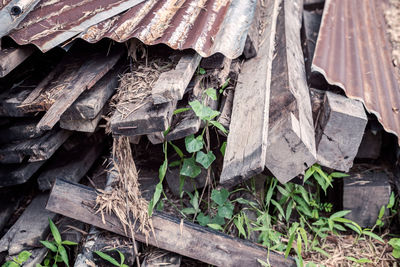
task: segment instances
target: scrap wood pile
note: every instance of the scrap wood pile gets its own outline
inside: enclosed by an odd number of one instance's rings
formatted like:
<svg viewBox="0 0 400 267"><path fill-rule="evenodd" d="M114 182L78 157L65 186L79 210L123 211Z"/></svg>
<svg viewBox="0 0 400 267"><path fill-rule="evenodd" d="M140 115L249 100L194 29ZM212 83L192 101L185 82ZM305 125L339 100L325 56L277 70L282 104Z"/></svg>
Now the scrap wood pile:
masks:
<svg viewBox="0 0 400 267"><path fill-rule="evenodd" d="M282 249L265 241L266 230L255 237L238 226L243 214L232 217L233 210L245 213L254 197L241 192L244 187L253 189L264 201L267 188L282 188L273 196L282 199L290 188L306 188L311 195L314 190L306 181L312 177L329 180L340 172L349 173L328 196L335 210L352 210L344 216L363 227L374 227L383 205L387 205L400 189L399 135L400 131L400 92L396 45L398 33L393 17L397 3L373 1L268 0L194 1L80 1L68 4L64 1L38 0L0 3L0 34L2 38L0 54L0 199L0 263L25 250L33 254L23 266L34 266L49 258L48 250L39 244L49 236L49 219L56 221L63 239L81 243L74 251L68 250L75 266L100 266L105 263L94 251L117 248L127 256L126 264L189 266L205 263L218 266L257 266L268 263L274 266L295 266L295 260ZM300 252L300 258L330 266L351 265L352 261L343 251L362 252L363 259L373 265L388 266L396 262L385 241L362 241L356 246L349 246L356 238L331 235L323 239L325 253ZM300 217L301 212L286 203L280 217ZM278 232L286 227L278 220L273 227ZM278 238L289 244L291 239ZM334 172L329 178L324 172Z"/></svg>

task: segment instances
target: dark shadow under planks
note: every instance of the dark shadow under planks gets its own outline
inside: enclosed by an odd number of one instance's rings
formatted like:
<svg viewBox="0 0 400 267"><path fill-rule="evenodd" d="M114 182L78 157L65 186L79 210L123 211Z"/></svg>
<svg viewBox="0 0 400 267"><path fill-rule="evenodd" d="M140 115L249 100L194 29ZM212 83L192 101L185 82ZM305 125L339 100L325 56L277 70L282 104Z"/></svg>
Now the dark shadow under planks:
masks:
<svg viewBox="0 0 400 267"><path fill-rule="evenodd" d="M284 257L273 252L268 252L268 249L250 242L232 237L189 222L182 222L178 219L166 214L155 212L152 218L155 233L155 237L151 234L148 243L155 246L187 256L213 265L222 266L258 266L257 258L267 261L268 254L271 266L295 266L293 259L284 259ZM94 205L97 194L95 190L87 187L74 184L65 181L57 180L53 188L46 208L51 211L79 220L121 235L126 235L117 217L105 215L105 223L104 225L100 214L95 214L92 208ZM146 237L136 230L135 238L139 241L146 242Z"/></svg>
<svg viewBox="0 0 400 267"><path fill-rule="evenodd" d="M45 209L46 202L49 194L41 194L36 196L25 210L17 221L3 237L0 241L0 252L8 251L9 255L15 255L22 251L22 250L40 246L39 241L45 239L49 231L49 225L48 218L54 219L57 215Z"/></svg>
<svg viewBox="0 0 400 267"><path fill-rule="evenodd" d="M0 116L5 117L31 117L35 114L30 112L25 111L19 107L30 93L31 93L32 89L25 88L25 87L18 86L0 94Z"/></svg>
<svg viewBox="0 0 400 267"><path fill-rule="evenodd" d="M224 186L231 186L262 172L265 166L267 144L269 113L269 101L272 71L272 62L275 44L274 45L277 21L281 0L271 0L260 10L261 16L267 23L262 34L261 33L260 39L264 40L259 48L258 55L244 63L235 89L230 127L230 132L228 136L226 151L220 181Z"/></svg>
<svg viewBox="0 0 400 267"><path fill-rule="evenodd" d="M278 18L276 48L276 53L273 61L269 121L269 127L267 152L265 165L281 183L285 183L302 173L309 167L316 162L316 153L314 127L313 122L309 90L307 86L305 71L303 54L301 48L300 34L303 0L297 0L295 1L284 1Z"/></svg>
<svg viewBox="0 0 400 267"><path fill-rule="evenodd" d="M36 138L42 135L44 133L36 131L36 125L38 121L38 119L24 119L22 120L13 122L9 125L3 126L0 130L0 144L8 143L21 140Z"/></svg>
<svg viewBox="0 0 400 267"><path fill-rule="evenodd" d="M15 143L7 144L0 148L0 163L10 164L11 163L21 163L26 157L30 163L31 162L43 161L51 157L54 153L68 138L72 132L61 129L54 129L37 138L25 140Z"/></svg>

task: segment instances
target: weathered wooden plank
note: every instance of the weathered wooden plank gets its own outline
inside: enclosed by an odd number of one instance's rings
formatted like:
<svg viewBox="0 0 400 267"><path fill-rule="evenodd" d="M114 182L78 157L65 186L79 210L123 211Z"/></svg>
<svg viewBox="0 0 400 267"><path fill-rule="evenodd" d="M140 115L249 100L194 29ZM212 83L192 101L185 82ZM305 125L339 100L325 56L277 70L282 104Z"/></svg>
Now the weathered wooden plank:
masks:
<svg viewBox="0 0 400 267"><path fill-rule="evenodd" d="M116 110L111 119L111 130L114 135L123 135L130 136L151 134L165 131L169 127L173 113L176 107L177 102L170 102L162 104L154 105L150 96L144 103L141 103L139 108L137 108L137 104L127 104L131 106L125 108L135 110L126 116Z"/></svg>
<svg viewBox="0 0 400 267"><path fill-rule="evenodd" d="M75 147L71 150L67 151L59 151L62 153L57 153L46 165L46 169L41 173L37 180L39 189L43 191L49 190L56 179L64 179L73 182L79 182L82 177L86 174L99 156L103 149L103 141L104 137L102 133L98 133L86 138L80 145Z"/></svg>
<svg viewBox="0 0 400 267"><path fill-rule="evenodd" d="M345 217L357 223L362 227L372 227L375 223L378 217L381 207L388 204L391 192L391 187L389 183L389 178L383 170L373 171L363 170L363 171L352 173L350 177L343 178L343 209L353 211Z"/></svg>
<svg viewBox="0 0 400 267"><path fill-rule="evenodd" d="M0 163L21 163L27 156L29 162L33 162L45 160L51 157L54 153L68 138L71 134L71 132L66 130L58 129L53 129L42 136L37 138L25 140L21 142L13 143L5 145L0 148Z"/></svg>
<svg viewBox="0 0 400 267"><path fill-rule="evenodd" d="M65 111L61 117L61 121L82 120L92 120L98 117L106 103L115 91L118 85L118 75L121 70L120 66L116 65L113 70L111 70L102 78L89 90L86 91L80 95L78 99Z"/></svg>
<svg viewBox="0 0 400 267"><path fill-rule="evenodd" d="M49 231L49 227L48 218L54 219L57 215L45 209L46 202L49 194L42 194L35 197L17 221L3 237L0 241L0 252L8 251L9 255L13 255L17 254L23 250L26 249L40 246L39 240L44 240Z"/></svg>
<svg viewBox="0 0 400 267"><path fill-rule="evenodd" d="M352 167L354 158L355 158L359 147L363 137L364 131L368 121L363 105L360 101L352 99L330 92L326 92L324 102L323 109L320 114L316 132L317 154L318 163L326 167L337 170L347 172Z"/></svg>
<svg viewBox="0 0 400 267"><path fill-rule="evenodd" d="M259 49L257 56L245 62L240 73L234 95L232 115L225 156L220 181L224 185L231 186L245 179L248 179L264 170L266 156L269 113L269 101L272 71L271 72L278 13L281 0L273 0L265 4L265 7L260 9L261 17L267 22L260 37L264 40Z"/></svg>
<svg viewBox="0 0 400 267"><path fill-rule="evenodd" d="M31 110L37 106L42 106L46 109L48 109L46 113L38 123L37 128L43 130L50 130L59 120L61 116L75 101L84 91L93 87L116 63L122 55L122 50L115 50L107 56L100 53L89 56L89 60L82 61L78 63L72 63L59 75L64 78L60 81L53 82L55 78L60 78L56 74L60 72L59 67L46 78L44 83L43 81L22 104L23 108ZM51 94L52 99L48 100L44 95L47 93Z"/></svg>
<svg viewBox="0 0 400 267"><path fill-rule="evenodd" d="M13 70L32 54L35 50L33 46L22 46L24 47L12 48L11 48L0 50L0 77L4 77Z"/></svg>
<svg viewBox="0 0 400 267"><path fill-rule="evenodd" d="M3 143L8 143L21 140L35 138L40 136L44 133L36 131L36 125L38 120L34 119L23 119L25 120L15 122L10 125L3 127L0 130L0 143L5 144Z"/></svg>
<svg viewBox="0 0 400 267"><path fill-rule="evenodd" d="M260 12L260 3L261 2L257 1L257 7L256 7L254 16L252 24L250 26L247 36L243 52L244 58L248 59L252 58L256 56L258 52L260 43L260 31L259 26L261 13Z"/></svg>
<svg viewBox="0 0 400 267"><path fill-rule="evenodd" d="M194 52L190 52L182 56L175 68L175 69L162 73L152 89L152 97L155 104L159 104L181 100L189 83L193 76L199 63L200 63L201 57L198 53Z"/></svg>
<svg viewBox="0 0 400 267"><path fill-rule="evenodd" d="M303 10L303 24L305 43L306 57L305 62L307 78L310 79L311 73L311 66L314 54L316 43L318 36L320 26L322 17L322 10L317 10L311 11Z"/></svg>
<svg viewBox="0 0 400 267"><path fill-rule="evenodd" d="M0 165L0 188L5 187L11 186L24 183L28 181L39 169L46 161L39 161L37 162L17 164L12 164Z"/></svg>
<svg viewBox="0 0 400 267"><path fill-rule="evenodd" d="M98 125L102 118L104 112L100 112L94 119L80 119L68 120L61 117L60 122L60 127L67 130L74 131L82 132L93 133L96 131Z"/></svg>
<svg viewBox="0 0 400 267"><path fill-rule="evenodd" d="M288 259L284 259L284 257L268 251L268 249L250 242L244 240L233 238L229 236L189 222L182 222L178 219L166 214L155 212L152 219L155 232L148 239L149 244L215 265L220 266L258 266L257 258L266 261L269 254L269 261L272 266L295 266L294 260ZM116 217L107 215L105 217L106 224L102 223L101 215L93 212L92 208L94 205L97 194L93 189L63 181L57 180L52 190L47 206L48 210L79 220L121 235L125 235L122 226ZM145 236L136 230L135 237L137 241L146 242Z"/></svg>
<svg viewBox="0 0 400 267"><path fill-rule="evenodd" d="M316 152L314 130L309 90L307 86L303 56L301 46L300 35L303 0L297 0L295 1L284 1L278 18L276 52L273 62L273 72L272 79L269 121L268 145L265 165L281 183L285 183L303 172L310 166L316 162Z"/></svg>
<svg viewBox="0 0 400 267"><path fill-rule="evenodd" d="M5 117L32 117L34 113L27 112L23 110L19 107L27 96L31 93L30 89L20 87L16 87L4 92L0 96L0 116Z"/></svg>

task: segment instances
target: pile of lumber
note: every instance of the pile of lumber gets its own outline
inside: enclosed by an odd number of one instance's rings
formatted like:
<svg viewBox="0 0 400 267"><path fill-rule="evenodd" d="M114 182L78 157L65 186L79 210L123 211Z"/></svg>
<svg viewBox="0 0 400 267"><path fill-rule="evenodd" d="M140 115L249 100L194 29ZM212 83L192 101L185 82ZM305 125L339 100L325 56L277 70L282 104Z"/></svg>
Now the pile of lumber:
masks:
<svg viewBox="0 0 400 267"><path fill-rule="evenodd" d="M205 59L193 50L175 51L164 46L146 47L132 51L121 44L102 42L95 44L76 42L68 49L41 53L33 47L12 45L0 50L0 198L14 198L6 202L0 201L0 260L26 249L32 250L33 258L26 266L33 266L43 260L46 250L38 247L38 241L45 239L49 232L47 218L60 221L60 227L67 228L73 224L76 231L72 241L84 242L74 266L86 266L96 261L92 251L105 246L114 239L128 243L128 236L115 215L108 215L104 218L93 210L97 194L94 187L78 183L110 154L111 138L128 137L133 149L143 146L160 150L161 144L172 141L183 145L185 137L201 132L206 126L190 107L190 102L197 100L220 112L216 120L228 130L229 134L217 130L211 135L215 142L227 141L225 154L218 166L213 168L212 174L222 187L231 188L259 174L273 175L283 184L296 179L300 184L306 170L316 163L327 169L351 173L351 179L357 178L357 162L375 163L382 159L383 151L398 141L393 138L385 143L383 137L389 137L376 118L367 112L362 102L351 98L313 73L311 67L322 16L323 1L300 1L269 0L265 5L258 4L243 53L239 58L232 59L218 53ZM272 266L294 266L294 261L247 240L238 239L180 219L164 212L155 212L152 218L155 232L148 238L137 230L134 239L173 252L166 258L179 267L182 255L210 264L220 266L257 266L257 259L268 258ZM149 152L148 158L134 157L137 165L144 166L139 173L142 195L150 200L158 182L158 159L153 160ZM346 182L344 191L345 203L349 209L358 209L363 203L357 204L350 195L364 194L365 189ZM389 197L390 188L387 177L376 179L382 175L373 173L366 178L376 182L372 187L382 193L382 204ZM179 172L168 170L166 181L171 192L179 195ZM134 84L126 90L136 90L133 97L125 96L122 89L124 77L143 79L145 84ZM116 174L106 163L102 170L107 173L108 189ZM207 173L201 173L196 181L198 189L205 186ZM24 211L12 225L8 224L18 208L24 206ZM217 89L217 100L206 95L207 88ZM106 238L100 229L119 235ZM367 227L371 218L361 218ZM165 69L159 62L169 62ZM129 244L125 250L133 250ZM25 194L31 195L27 202ZM88 236L81 236L87 230ZM158 74L152 77L149 72Z"/></svg>

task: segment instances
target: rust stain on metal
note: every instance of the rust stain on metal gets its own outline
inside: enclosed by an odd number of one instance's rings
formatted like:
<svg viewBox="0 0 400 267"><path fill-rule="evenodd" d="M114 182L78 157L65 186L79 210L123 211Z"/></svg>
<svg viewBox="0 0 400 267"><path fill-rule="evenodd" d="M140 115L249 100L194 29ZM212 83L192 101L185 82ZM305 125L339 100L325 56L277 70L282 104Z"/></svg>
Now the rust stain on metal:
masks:
<svg viewBox="0 0 400 267"><path fill-rule="evenodd" d="M362 101L367 110L376 115L386 131L396 135L400 145L400 115L398 111L400 107L400 89L394 73L394 67L391 62L391 48L386 35L386 28L381 5L381 1L369 0L328 0L326 2L312 67L312 70L321 73L329 83L341 87L348 97Z"/></svg>
<svg viewBox="0 0 400 267"><path fill-rule="evenodd" d="M234 58L240 55L243 49L247 31L253 19L256 4L256 0L136 0L137 4L124 9L120 6L126 7L127 2L136 2L133 0L42 0L33 11L29 13L26 17L10 35L20 45L32 43L42 50L46 51L73 38L81 38L92 43L97 42L105 37L118 42L123 42L135 37L148 45L164 43L174 49L194 49L204 57L219 52L230 58ZM101 16L101 21L89 25L88 21L98 20ZM120 12L115 14L111 11L119 8ZM236 25L231 27L232 22Z"/></svg>

